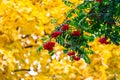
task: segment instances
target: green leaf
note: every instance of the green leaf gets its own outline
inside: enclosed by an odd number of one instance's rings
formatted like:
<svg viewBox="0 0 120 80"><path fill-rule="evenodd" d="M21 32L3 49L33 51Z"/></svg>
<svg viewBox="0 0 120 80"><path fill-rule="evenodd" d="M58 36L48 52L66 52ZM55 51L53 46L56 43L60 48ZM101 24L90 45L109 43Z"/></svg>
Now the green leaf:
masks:
<svg viewBox="0 0 120 80"><path fill-rule="evenodd" d="M78 26L83 26L81 24L85 21L86 17L85 15L83 18L79 20Z"/></svg>
<svg viewBox="0 0 120 80"><path fill-rule="evenodd" d="M68 52L67 48L66 50L63 50L63 51L66 55Z"/></svg>
<svg viewBox="0 0 120 80"><path fill-rule="evenodd" d="M70 18L74 12L74 9L70 9L66 14L66 17Z"/></svg>
<svg viewBox="0 0 120 80"><path fill-rule="evenodd" d="M78 5L77 8L78 9L80 10L86 8L87 4L88 6L89 1L84 1L84 3Z"/></svg>
<svg viewBox="0 0 120 80"><path fill-rule="evenodd" d="M83 54L82 57L85 61L86 63L90 64L90 60L87 54Z"/></svg>
<svg viewBox="0 0 120 80"><path fill-rule="evenodd" d="M53 25L54 24L58 22L58 19L54 18L51 18L50 21Z"/></svg>
<svg viewBox="0 0 120 80"><path fill-rule="evenodd" d="M71 57L70 55L70 60L73 61L72 55Z"/></svg>
<svg viewBox="0 0 120 80"><path fill-rule="evenodd" d="M87 51L88 54L92 54L95 53L91 50Z"/></svg>
<svg viewBox="0 0 120 80"><path fill-rule="evenodd" d="M54 55L54 51L53 50L49 52L49 55L52 56Z"/></svg>
<svg viewBox="0 0 120 80"><path fill-rule="evenodd" d="M63 37L64 35L62 33L62 36L57 37L56 42L57 42L61 45L64 46L64 38Z"/></svg>
<svg viewBox="0 0 120 80"><path fill-rule="evenodd" d="M78 26L78 22L75 18L71 20L70 25L73 26L77 27Z"/></svg>
<svg viewBox="0 0 120 80"><path fill-rule="evenodd" d="M67 0L61 0L65 3L64 4L70 7L74 6L74 3L71 2Z"/></svg>
<svg viewBox="0 0 120 80"><path fill-rule="evenodd" d="M92 36L84 35L83 37L88 41L93 41L94 40L94 36Z"/></svg>
<svg viewBox="0 0 120 80"><path fill-rule="evenodd" d="M50 36L46 36L40 39L43 41L44 41L48 39L49 37Z"/></svg>
<svg viewBox="0 0 120 80"><path fill-rule="evenodd" d="M36 51L37 53L41 51L43 48L42 44Z"/></svg>

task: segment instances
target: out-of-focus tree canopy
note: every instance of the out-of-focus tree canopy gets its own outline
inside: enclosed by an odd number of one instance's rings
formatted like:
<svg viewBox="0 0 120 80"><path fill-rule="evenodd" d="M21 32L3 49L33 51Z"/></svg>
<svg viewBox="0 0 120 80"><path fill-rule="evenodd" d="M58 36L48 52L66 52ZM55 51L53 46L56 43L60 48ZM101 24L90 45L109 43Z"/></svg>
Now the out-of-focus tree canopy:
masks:
<svg viewBox="0 0 120 80"><path fill-rule="evenodd" d="M48 37L47 33L48 34L50 34L57 24L55 23L61 24L65 18L65 15L68 10L70 10L70 7L68 7L61 1L63 0L0 0L0 80L44 80L42 79L49 80L113 80L120 79L120 70L119 72L120 66L120 46L117 46L113 44L104 45L106 44L100 44L97 37L94 41L94 42L89 43L92 49L95 53L91 55L89 55L91 62L90 64L86 64L82 59L79 61L70 61L66 55L61 50L65 49L61 46L57 44L55 46L55 55L51 57L48 53L48 51L47 50L43 50L39 53L36 52L36 49L43 43L42 39L45 39L42 37ZM78 0L69 0L72 2L76 5L81 3L84 1Z"/></svg>

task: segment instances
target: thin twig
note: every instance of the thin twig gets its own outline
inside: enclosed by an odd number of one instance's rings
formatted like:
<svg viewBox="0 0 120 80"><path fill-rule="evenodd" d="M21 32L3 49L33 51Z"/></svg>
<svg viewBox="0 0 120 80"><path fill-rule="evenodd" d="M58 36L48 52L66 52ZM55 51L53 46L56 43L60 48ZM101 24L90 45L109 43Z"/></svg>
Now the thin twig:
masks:
<svg viewBox="0 0 120 80"><path fill-rule="evenodd" d="M62 24L59 25L59 27L62 27L68 20L69 15L67 15L63 21ZM81 5L83 4L79 4L72 10L75 10ZM73 12L71 11L69 14L71 14ZM84 4L84 5L88 5L86 4L88 3Z"/></svg>
<svg viewBox="0 0 120 80"><path fill-rule="evenodd" d="M20 70L15 70L12 72L16 72L25 71L30 71L30 69L18 69Z"/></svg>

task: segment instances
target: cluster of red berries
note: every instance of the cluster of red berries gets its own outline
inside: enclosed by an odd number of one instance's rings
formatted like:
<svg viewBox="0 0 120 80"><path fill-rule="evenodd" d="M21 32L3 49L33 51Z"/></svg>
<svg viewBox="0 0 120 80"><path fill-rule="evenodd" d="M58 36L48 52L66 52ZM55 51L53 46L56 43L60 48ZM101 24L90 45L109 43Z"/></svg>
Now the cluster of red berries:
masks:
<svg viewBox="0 0 120 80"><path fill-rule="evenodd" d="M61 29L63 31L69 30L69 28L70 28L68 24L64 24Z"/></svg>
<svg viewBox="0 0 120 80"><path fill-rule="evenodd" d="M92 25L93 23L93 21L89 21L89 24Z"/></svg>
<svg viewBox="0 0 120 80"><path fill-rule="evenodd" d="M75 52L73 50L72 52L68 52L68 54L70 57L71 55L73 59L77 61L81 60L80 59L80 57L79 56L75 56Z"/></svg>
<svg viewBox="0 0 120 80"><path fill-rule="evenodd" d="M62 34L62 31L56 31L51 34L52 38L55 38Z"/></svg>
<svg viewBox="0 0 120 80"><path fill-rule="evenodd" d="M61 31L56 31L51 34L52 38L55 38L63 34L62 33L63 30L64 31L70 30L68 29L70 28L68 24L64 24L61 29L62 30L62 31ZM70 34L73 36L80 36L80 34L81 36L80 31L74 31Z"/></svg>
<svg viewBox="0 0 120 80"><path fill-rule="evenodd" d="M104 38L100 38L99 41L101 44L109 44L109 41L108 43L107 38L103 37Z"/></svg>
<svg viewBox="0 0 120 80"><path fill-rule="evenodd" d="M74 36L80 36L81 35L79 31L73 31L71 35Z"/></svg>
<svg viewBox="0 0 120 80"><path fill-rule="evenodd" d="M48 43L44 44L44 49L49 50L47 51L52 51L54 46L55 46L55 42L46 42Z"/></svg>

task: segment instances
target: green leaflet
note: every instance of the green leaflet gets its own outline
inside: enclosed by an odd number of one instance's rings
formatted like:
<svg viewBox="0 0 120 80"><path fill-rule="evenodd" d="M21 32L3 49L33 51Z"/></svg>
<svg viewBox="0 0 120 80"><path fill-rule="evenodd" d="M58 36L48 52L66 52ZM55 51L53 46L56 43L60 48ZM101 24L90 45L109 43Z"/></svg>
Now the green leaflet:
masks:
<svg viewBox="0 0 120 80"><path fill-rule="evenodd" d="M90 60L87 54L83 54L82 57L85 61L86 63L90 64Z"/></svg>
<svg viewBox="0 0 120 80"><path fill-rule="evenodd" d="M43 48L42 44L40 47L39 45L39 47L36 51L37 53L41 51Z"/></svg>
<svg viewBox="0 0 120 80"><path fill-rule="evenodd" d="M70 7L72 7L74 4L68 0L61 0L65 3L64 4Z"/></svg>

